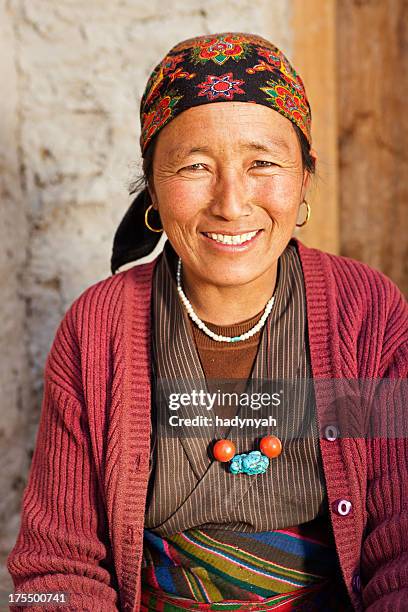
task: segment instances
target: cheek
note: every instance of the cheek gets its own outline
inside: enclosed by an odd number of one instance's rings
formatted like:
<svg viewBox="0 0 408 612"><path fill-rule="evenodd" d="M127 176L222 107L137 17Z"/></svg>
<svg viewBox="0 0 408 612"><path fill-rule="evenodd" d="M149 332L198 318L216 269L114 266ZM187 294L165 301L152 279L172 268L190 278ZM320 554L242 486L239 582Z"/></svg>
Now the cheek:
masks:
<svg viewBox="0 0 408 612"><path fill-rule="evenodd" d="M198 212L204 208L210 196L208 188L203 181L171 181L156 187L156 192L159 205L160 214L164 227L168 225L168 232L171 232L174 226L184 227L188 225Z"/></svg>
<svg viewBox="0 0 408 612"><path fill-rule="evenodd" d="M171 180L157 184L156 191L159 201L164 201L177 199L183 201L191 200L192 196L198 197L204 193L207 189L205 181L193 180Z"/></svg>
<svg viewBox="0 0 408 612"><path fill-rule="evenodd" d="M272 213L278 215L292 215L297 209L300 191L301 187L299 177L291 176L277 175L263 181L258 181L253 193L255 201L260 203Z"/></svg>

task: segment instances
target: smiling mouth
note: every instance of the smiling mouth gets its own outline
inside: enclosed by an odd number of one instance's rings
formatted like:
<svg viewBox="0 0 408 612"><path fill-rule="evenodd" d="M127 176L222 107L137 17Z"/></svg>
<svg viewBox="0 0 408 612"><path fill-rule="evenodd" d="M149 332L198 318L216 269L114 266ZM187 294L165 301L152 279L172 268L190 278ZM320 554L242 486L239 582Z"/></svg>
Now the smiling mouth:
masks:
<svg viewBox="0 0 408 612"><path fill-rule="evenodd" d="M202 232L204 235L218 243L230 245L241 245L252 240L261 230L256 230L250 232L239 234L231 235L233 234L225 234L209 232Z"/></svg>

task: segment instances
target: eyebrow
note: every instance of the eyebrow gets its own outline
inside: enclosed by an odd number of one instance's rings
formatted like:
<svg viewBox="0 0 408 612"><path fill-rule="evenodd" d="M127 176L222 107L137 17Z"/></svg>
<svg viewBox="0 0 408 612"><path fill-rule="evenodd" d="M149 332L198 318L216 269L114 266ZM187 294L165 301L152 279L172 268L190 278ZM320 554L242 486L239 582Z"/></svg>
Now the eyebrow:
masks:
<svg viewBox="0 0 408 612"><path fill-rule="evenodd" d="M243 150L253 150L267 153L280 147L284 149L287 153L290 149L286 141L280 138L277 138L272 141L266 141L262 142L258 141L239 141L238 144L239 148ZM197 146L189 148L179 145L170 149L168 156L171 157L175 155L178 157L186 157L194 153L211 153L211 148L207 146Z"/></svg>
<svg viewBox="0 0 408 612"><path fill-rule="evenodd" d="M277 138L271 141L267 141L263 142L255 141L240 142L239 145L241 149L248 150L255 150L263 152L268 152L277 148L282 147L285 151L289 151L289 147L287 142L283 139Z"/></svg>
<svg viewBox="0 0 408 612"><path fill-rule="evenodd" d="M181 145L177 145L169 150L168 154L168 158L172 158L174 155L178 158L182 158L197 152L208 153L212 150L206 146L188 148Z"/></svg>

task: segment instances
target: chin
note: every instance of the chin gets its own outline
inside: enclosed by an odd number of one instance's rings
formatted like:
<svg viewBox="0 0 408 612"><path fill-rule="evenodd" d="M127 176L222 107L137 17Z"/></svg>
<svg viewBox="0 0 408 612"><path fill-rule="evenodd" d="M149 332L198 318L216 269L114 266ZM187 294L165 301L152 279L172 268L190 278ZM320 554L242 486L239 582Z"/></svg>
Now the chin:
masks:
<svg viewBox="0 0 408 612"><path fill-rule="evenodd" d="M231 266L226 267L220 266L212 276L209 277L207 272L208 281L217 286L234 287L247 284L255 280L262 274L262 270L249 270L247 266L242 266L242 270L231 270Z"/></svg>

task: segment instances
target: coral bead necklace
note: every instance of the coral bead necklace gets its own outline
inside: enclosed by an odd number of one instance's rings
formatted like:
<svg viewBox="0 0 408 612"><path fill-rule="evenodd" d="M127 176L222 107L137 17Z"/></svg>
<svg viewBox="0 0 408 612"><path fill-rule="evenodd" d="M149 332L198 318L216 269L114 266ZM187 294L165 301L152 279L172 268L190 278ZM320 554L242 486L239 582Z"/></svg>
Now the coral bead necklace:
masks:
<svg viewBox="0 0 408 612"><path fill-rule="evenodd" d="M269 465L269 459L277 457L281 454L282 448L281 441L275 436L269 435L262 438L260 442L260 450L252 451L247 454L235 455L236 449L235 444L231 441L227 439L218 440L214 445L213 450L213 455L216 460L222 462L226 462L231 461L230 466L230 472L233 474L245 473L251 475L265 473Z"/></svg>

